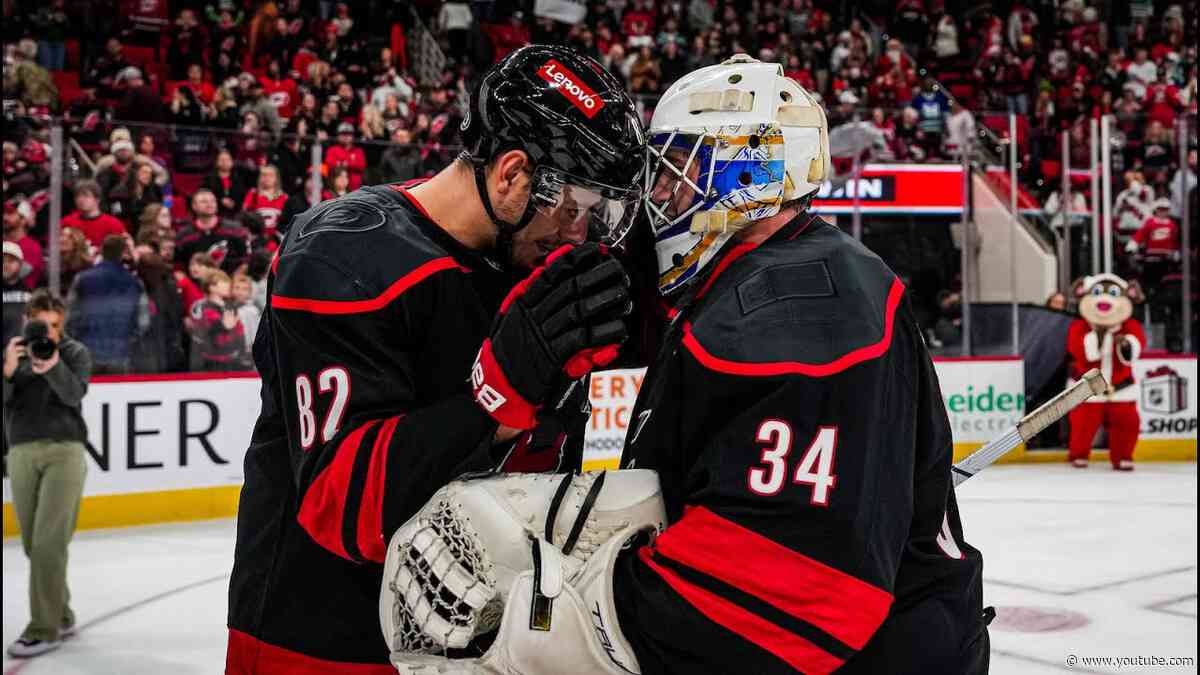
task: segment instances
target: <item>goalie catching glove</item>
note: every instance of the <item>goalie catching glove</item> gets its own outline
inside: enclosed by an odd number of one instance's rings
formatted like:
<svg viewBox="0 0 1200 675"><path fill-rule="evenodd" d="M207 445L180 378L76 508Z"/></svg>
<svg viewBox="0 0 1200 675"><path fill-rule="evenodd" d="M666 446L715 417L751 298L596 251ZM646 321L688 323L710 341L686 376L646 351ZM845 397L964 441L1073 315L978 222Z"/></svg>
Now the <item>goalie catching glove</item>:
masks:
<svg viewBox="0 0 1200 675"><path fill-rule="evenodd" d="M628 277L619 263L597 244L589 243L577 246L564 245L549 255L544 264L515 286L501 304L490 338L484 341L472 369L471 380L475 399L484 410L502 425L519 429L534 428L537 410L561 375L576 379L617 359L619 345L628 337L623 318L632 310Z"/></svg>
<svg viewBox="0 0 1200 675"><path fill-rule="evenodd" d="M586 474L513 474L452 483L435 494L422 510L395 533L389 543L380 602L381 625L395 665L401 673L608 673L637 672L636 660L618 628L612 597L612 570L620 550L639 533L653 534L665 527L665 513L656 473L644 469ZM448 649L467 647L475 637L498 628L499 632L491 648L480 659L453 659L442 656Z"/></svg>

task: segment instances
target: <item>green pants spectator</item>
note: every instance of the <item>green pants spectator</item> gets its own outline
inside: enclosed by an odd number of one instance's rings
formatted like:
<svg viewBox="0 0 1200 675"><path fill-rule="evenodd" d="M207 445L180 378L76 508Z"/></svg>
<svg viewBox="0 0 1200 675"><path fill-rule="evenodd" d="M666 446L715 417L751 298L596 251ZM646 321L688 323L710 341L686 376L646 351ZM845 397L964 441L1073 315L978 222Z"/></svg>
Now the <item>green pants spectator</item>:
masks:
<svg viewBox="0 0 1200 675"><path fill-rule="evenodd" d="M75 530L86 472L83 444L78 442L36 441L14 445L9 449L8 468L11 479L13 504L20 527L23 549L30 562L29 596L31 619L21 635L27 639L51 642L60 639L60 630L74 628L75 618L70 606L66 574L69 542Z"/></svg>

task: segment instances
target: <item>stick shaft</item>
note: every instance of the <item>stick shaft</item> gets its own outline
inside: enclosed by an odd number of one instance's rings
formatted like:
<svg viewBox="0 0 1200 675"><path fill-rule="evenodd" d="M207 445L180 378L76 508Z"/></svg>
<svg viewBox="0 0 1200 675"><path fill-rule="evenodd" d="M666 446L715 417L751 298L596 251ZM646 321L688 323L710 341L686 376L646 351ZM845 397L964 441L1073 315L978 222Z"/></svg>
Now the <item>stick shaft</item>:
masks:
<svg viewBox="0 0 1200 675"><path fill-rule="evenodd" d="M952 467L953 485L957 486L1063 417L1073 409L1095 395L1105 392L1108 385L1098 370L1093 369L1077 382L1023 418L1000 435Z"/></svg>

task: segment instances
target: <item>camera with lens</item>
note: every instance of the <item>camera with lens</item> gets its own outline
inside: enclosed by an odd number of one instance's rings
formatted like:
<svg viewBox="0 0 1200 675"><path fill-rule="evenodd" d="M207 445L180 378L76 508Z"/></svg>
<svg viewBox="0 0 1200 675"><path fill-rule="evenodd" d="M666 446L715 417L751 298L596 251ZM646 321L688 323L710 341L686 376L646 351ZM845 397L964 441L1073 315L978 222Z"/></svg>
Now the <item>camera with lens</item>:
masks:
<svg viewBox="0 0 1200 675"><path fill-rule="evenodd" d="M45 321L33 320L27 323L24 328L22 338L19 344L26 346L30 354L35 358L41 360L47 360L53 356L58 347L58 343L49 336L49 326Z"/></svg>

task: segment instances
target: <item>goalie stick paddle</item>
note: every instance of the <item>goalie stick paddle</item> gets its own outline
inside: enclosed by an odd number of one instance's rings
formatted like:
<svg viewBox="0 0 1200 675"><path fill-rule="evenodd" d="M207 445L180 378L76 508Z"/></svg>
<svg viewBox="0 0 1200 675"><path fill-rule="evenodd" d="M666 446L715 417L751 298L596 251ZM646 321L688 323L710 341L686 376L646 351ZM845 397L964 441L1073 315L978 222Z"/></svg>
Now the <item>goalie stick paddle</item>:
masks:
<svg viewBox="0 0 1200 675"><path fill-rule="evenodd" d="M1012 450L1063 417L1073 409L1093 396L1104 393L1109 387L1099 369L1091 369L1077 382L1022 419L1015 425L952 467L953 479L956 487Z"/></svg>

